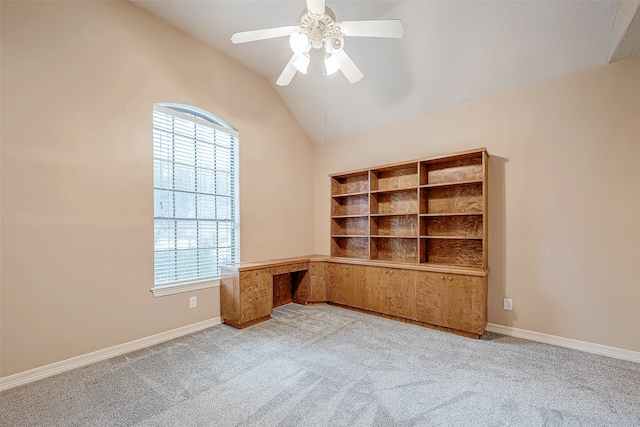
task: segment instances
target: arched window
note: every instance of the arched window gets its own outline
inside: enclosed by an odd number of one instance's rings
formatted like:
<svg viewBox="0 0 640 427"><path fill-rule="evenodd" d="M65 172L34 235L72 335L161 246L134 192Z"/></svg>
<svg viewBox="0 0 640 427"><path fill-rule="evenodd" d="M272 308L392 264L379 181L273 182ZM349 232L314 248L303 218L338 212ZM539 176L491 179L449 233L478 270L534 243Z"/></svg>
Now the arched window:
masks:
<svg viewBox="0 0 640 427"><path fill-rule="evenodd" d="M199 108L181 104L155 103L153 110L154 209L154 296L156 289L203 282L203 287L221 274L218 266L238 261L239 253L238 200L238 132L224 121Z"/></svg>

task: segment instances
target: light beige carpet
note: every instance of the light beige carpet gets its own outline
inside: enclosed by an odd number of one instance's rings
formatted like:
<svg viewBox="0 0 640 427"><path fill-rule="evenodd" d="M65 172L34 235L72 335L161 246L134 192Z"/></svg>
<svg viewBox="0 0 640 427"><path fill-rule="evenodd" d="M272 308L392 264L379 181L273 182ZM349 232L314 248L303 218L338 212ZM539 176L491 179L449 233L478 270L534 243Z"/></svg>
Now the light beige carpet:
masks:
<svg viewBox="0 0 640 427"><path fill-rule="evenodd" d="M488 333L477 341L334 307L289 304L275 309L272 320L241 331L222 325L163 344L0 393L0 426L397 426L640 426L640 364L613 359Z"/></svg>

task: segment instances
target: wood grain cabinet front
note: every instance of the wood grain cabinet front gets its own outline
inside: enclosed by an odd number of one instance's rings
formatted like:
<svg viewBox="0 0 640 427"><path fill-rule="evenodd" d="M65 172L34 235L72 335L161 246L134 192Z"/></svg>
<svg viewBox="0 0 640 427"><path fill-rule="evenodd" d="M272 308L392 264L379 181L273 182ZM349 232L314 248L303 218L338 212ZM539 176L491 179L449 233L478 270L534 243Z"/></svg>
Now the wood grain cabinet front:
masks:
<svg viewBox="0 0 640 427"><path fill-rule="evenodd" d="M389 286L388 279L388 270L381 267L373 267L369 266L365 268L365 308L368 310L380 313L388 314L388 303L387 294Z"/></svg>
<svg viewBox="0 0 640 427"><path fill-rule="evenodd" d="M310 302L324 302L327 300L326 293L326 278L325 280L326 262L309 262L310 288Z"/></svg>
<svg viewBox="0 0 640 427"><path fill-rule="evenodd" d="M326 284L326 298L328 302L332 302L340 304L344 304L346 300L345 291L343 285L343 271L340 269L345 267L339 264L327 263L325 272Z"/></svg>
<svg viewBox="0 0 640 427"><path fill-rule="evenodd" d="M389 283L388 294L388 314L409 319L414 319L416 311L415 290L416 271L400 269L389 269L388 276Z"/></svg>
<svg viewBox="0 0 640 427"><path fill-rule="evenodd" d="M479 334L483 334L487 321L486 317L487 293L487 277L428 272L417 272L416 289L416 320L457 330Z"/></svg>
<svg viewBox="0 0 640 427"><path fill-rule="evenodd" d="M258 289L250 289L241 294L241 323L249 322L270 315L272 310L272 293L271 289L265 288Z"/></svg>
<svg viewBox="0 0 640 427"><path fill-rule="evenodd" d="M364 276L365 267L358 265L348 264L326 263L326 297L327 301L356 308L365 308L365 299Z"/></svg>
<svg viewBox="0 0 640 427"><path fill-rule="evenodd" d="M269 269L254 270L246 271L240 273L240 323L246 323L270 315L272 308L272 277Z"/></svg>
<svg viewBox="0 0 640 427"><path fill-rule="evenodd" d="M365 267L365 309L376 312L400 317L410 319L415 319L415 271L395 268L371 267Z"/></svg>

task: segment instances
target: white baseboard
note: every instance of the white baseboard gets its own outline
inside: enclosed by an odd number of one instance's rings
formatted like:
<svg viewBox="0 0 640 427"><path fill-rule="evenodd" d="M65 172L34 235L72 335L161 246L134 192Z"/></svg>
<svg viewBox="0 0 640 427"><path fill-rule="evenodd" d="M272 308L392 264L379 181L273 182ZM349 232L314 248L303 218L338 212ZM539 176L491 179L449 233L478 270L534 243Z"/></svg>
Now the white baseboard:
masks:
<svg viewBox="0 0 640 427"><path fill-rule="evenodd" d="M203 321L104 349L82 355L5 377L0 378L0 391L5 390L87 365L148 347L214 326L221 324L223 320L219 317ZM623 349L567 338L501 325L489 323L486 327L486 331L577 350L633 362L640 363L640 352Z"/></svg>
<svg viewBox="0 0 640 427"><path fill-rule="evenodd" d="M496 324L488 323L486 327L486 331L497 333L510 336L572 349L590 353L638 363L640 363L640 352L613 347L557 336L506 326Z"/></svg>
<svg viewBox="0 0 640 427"><path fill-rule="evenodd" d="M67 371L148 347L205 329L222 323L221 316L146 337L68 359L43 366L8 376L0 378L0 391L6 390L21 385L35 381Z"/></svg>

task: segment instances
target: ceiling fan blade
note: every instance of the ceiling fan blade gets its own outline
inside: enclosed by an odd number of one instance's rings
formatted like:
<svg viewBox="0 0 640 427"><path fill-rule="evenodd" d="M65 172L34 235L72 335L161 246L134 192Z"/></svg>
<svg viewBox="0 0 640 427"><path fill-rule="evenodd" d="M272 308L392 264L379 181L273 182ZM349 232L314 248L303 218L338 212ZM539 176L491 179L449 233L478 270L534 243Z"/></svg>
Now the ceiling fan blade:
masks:
<svg viewBox="0 0 640 427"><path fill-rule="evenodd" d="M302 55L299 53L294 53L277 80L276 83L279 86L287 86L291 81L295 74L296 74L297 70L294 65L295 61Z"/></svg>
<svg viewBox="0 0 640 427"><path fill-rule="evenodd" d="M344 21L340 23L341 32L346 36L373 37L398 38L401 38L404 31L404 27L401 20L370 20L366 21Z"/></svg>
<svg viewBox="0 0 640 427"><path fill-rule="evenodd" d="M299 28L298 26L285 26L287 27L282 27L249 31L241 32L234 33L231 38L231 41L235 44L267 39L279 37L288 36L292 34L295 30Z"/></svg>
<svg viewBox="0 0 640 427"><path fill-rule="evenodd" d="M323 0L307 0L307 8L310 13L317 15L324 15L325 11L325 1Z"/></svg>
<svg viewBox="0 0 640 427"><path fill-rule="evenodd" d="M340 69L345 76L352 84L362 80L363 74L343 49L338 55L337 59L340 65Z"/></svg>

